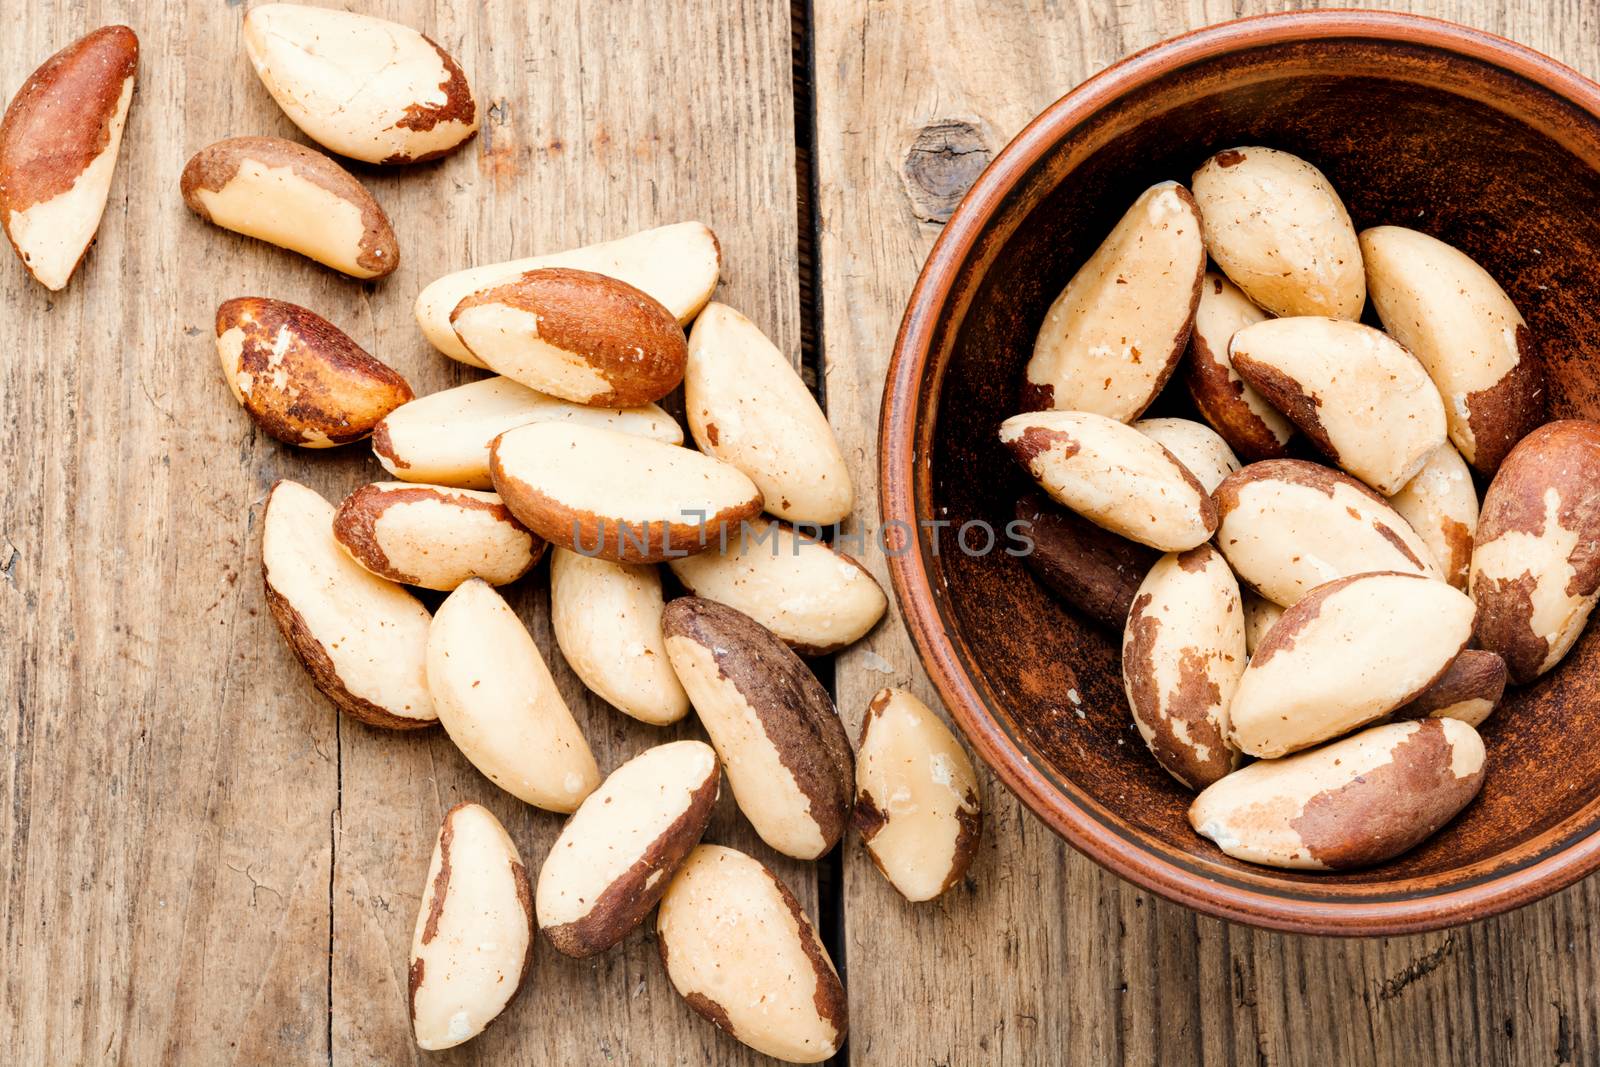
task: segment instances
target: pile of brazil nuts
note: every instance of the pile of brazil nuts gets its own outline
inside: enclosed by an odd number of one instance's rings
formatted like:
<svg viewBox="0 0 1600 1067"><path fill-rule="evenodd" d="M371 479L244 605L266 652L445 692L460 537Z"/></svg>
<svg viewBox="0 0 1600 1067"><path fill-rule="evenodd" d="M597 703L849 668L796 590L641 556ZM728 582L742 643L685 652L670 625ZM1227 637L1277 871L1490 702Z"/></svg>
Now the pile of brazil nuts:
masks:
<svg viewBox="0 0 1600 1067"><path fill-rule="evenodd" d="M1144 191L1050 306L1025 369L1018 414L1001 424L999 438L1042 490L1017 502L1017 517L1033 523L1035 576L1092 620L1122 633L1122 673L1133 722L1159 766L1196 795L1188 812L1193 828L1228 855L1254 863L1311 870L1349 869L1393 858L1434 834L1473 800L1485 781L1485 752L1478 731L1510 683L1527 684L1557 665L1582 632L1600 590L1600 422L1546 419L1543 368L1524 319L1497 281L1462 251L1420 231L1385 224L1357 233L1337 192L1315 165L1280 150L1249 146L1217 151L1194 172L1190 189L1169 180ZM1200 420L1140 418L1178 371ZM1360 322L1369 300L1381 329Z"/></svg>
<svg viewBox="0 0 1600 1067"><path fill-rule="evenodd" d="M269 611L316 688L343 713L374 726L407 731L440 725L482 776L517 800L568 818L532 879L517 844L486 806L463 802L444 816L425 881L409 963L409 1012L418 1045L439 1050L470 1040L502 1012L527 976L538 928L555 951L578 959L613 949L654 910L662 965L688 1006L742 1042L778 1058L809 1063L834 1055L848 1031L845 989L794 894L757 858L701 840L725 776L738 808L767 846L806 861L830 852L853 824L877 868L908 901L929 901L963 879L979 843L982 804L973 764L938 716L908 691L884 688L871 702L854 749L830 697L804 660L856 642L885 614L886 595L869 573L819 534L849 517L855 494L827 418L784 354L745 315L712 300L722 252L710 228L687 221L568 251L462 270L427 285L414 302L421 333L445 356L490 372L480 380L418 399L403 376L312 310L262 295L228 299L215 312L215 346L229 391L262 432L289 446L321 450L367 439L387 476L334 503L292 479L272 486L262 520L261 569ZM479 107L460 65L424 35L389 21L327 9L275 3L250 9L242 28L248 59L288 118L325 150L368 163L398 165L451 153L477 131ZM12 102L0 131L0 217L24 265L48 288L64 287L97 231L132 94L139 45L131 29L108 26L75 42L40 68ZM387 214L359 180L320 151L276 137L241 136L202 148L182 171L181 197L205 221L304 255L355 279L382 279L401 257ZM707 738L653 746L612 769L598 765L581 724L565 703L543 653L498 588L527 579L548 554L552 627L560 655L584 685L623 715L659 727L696 714ZM693 449L662 401L681 387Z"/></svg>

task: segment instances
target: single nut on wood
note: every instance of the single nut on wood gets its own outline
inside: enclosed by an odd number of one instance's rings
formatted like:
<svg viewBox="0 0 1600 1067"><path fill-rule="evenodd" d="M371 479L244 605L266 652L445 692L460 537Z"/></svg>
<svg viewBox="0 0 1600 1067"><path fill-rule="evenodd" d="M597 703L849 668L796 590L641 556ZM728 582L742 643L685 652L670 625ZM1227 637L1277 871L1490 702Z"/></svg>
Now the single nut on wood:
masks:
<svg viewBox="0 0 1600 1067"><path fill-rule="evenodd" d="M684 387L689 430L701 451L739 467L762 491L767 512L785 520L828 525L848 517L855 498L847 466L827 419L787 358L749 319L726 305L713 302L699 315L690 337Z"/></svg>
<svg viewBox="0 0 1600 1067"><path fill-rule="evenodd" d="M279 300L246 296L221 303L215 317L216 344L224 376L235 398L266 434L280 441L308 448L328 448L368 437L383 418L414 397L409 384L397 371L373 357L334 325L308 309Z"/></svg>
<svg viewBox="0 0 1600 1067"><path fill-rule="evenodd" d="M826 950L796 898L770 870L752 857L725 847L701 844L693 851L668 888L658 913L657 930L661 960L674 987L693 1010L739 1041L767 1055L795 1063L821 1062L837 1053L849 1029L846 993Z"/></svg>
<svg viewBox="0 0 1600 1067"><path fill-rule="evenodd" d="M630 407L658 400L674 389L684 377L686 339L673 314L647 294L622 281L599 274L567 268L546 268L527 272L513 281L464 297L451 314L451 323L462 343L484 365L531 388L576 403L607 408Z"/></svg>
<svg viewBox="0 0 1600 1067"><path fill-rule="evenodd" d="M538 648L518 617L493 588L479 578L461 584L439 607L427 640L427 679L440 719L451 739L473 765L498 786L527 803L552 811L573 812L601 781L591 750L567 707Z"/></svg>
<svg viewBox="0 0 1600 1067"><path fill-rule="evenodd" d="M1244 585L1277 605L1290 606L1313 588L1338 578L1373 571L1400 571L1440 577L1427 547L1414 530L1388 503L1361 482L1318 464L1297 460L1271 460L1249 465L1224 480L1214 495L1220 518L1215 542Z"/></svg>
<svg viewBox="0 0 1600 1067"><path fill-rule="evenodd" d="M1248 654L1253 655L1262 641L1284 612L1284 607L1244 589L1242 593L1246 647Z"/></svg>
<svg viewBox="0 0 1600 1067"><path fill-rule="evenodd" d="M1111 532L1054 503L1041 492L1031 492L1018 499L1014 513L1018 531L1032 544L1022 557L1024 564L1041 582L1065 602L1101 625L1121 633L1140 584L1161 553Z"/></svg>
<svg viewBox="0 0 1600 1067"><path fill-rule="evenodd" d="M1322 172L1310 163L1288 153L1261 147L1238 147L1214 154L1194 173L1192 187L1204 225L1206 249L1225 274L1258 306L1277 316L1324 316L1358 320L1365 302L1366 286L1359 241L1343 202Z"/></svg>
<svg viewBox="0 0 1600 1067"><path fill-rule="evenodd" d="M1164 447L1195 476L1207 493L1211 493L1230 474L1240 468L1240 463L1224 439L1203 423L1181 418L1154 418L1140 420L1132 424L1134 428Z"/></svg>
<svg viewBox="0 0 1600 1067"><path fill-rule="evenodd" d="M552 254L466 269L441 277L423 289L415 301L414 314L427 340L444 354L468 365L483 366L457 336L449 318L461 301L475 293L511 282L525 273L542 268L567 268L606 275L642 291L666 307L682 326L693 320L709 299L720 274L721 252L715 234L701 222L685 222L640 232L624 238Z"/></svg>
<svg viewBox="0 0 1600 1067"><path fill-rule="evenodd" d="M1251 461L1282 457L1294 426L1236 373L1228 356L1228 344L1237 331L1269 317L1249 300L1239 288L1219 273L1209 272L1204 277L1189 343L1185 377L1186 388L1201 414L1241 458Z"/></svg>
<svg viewBox="0 0 1600 1067"><path fill-rule="evenodd" d="M1383 494L1395 494L1420 471L1432 453L1446 441L1445 413L1438 392L1419 361L1384 333L1355 322L1326 318L1301 317L1270 320L1241 329L1230 342L1229 356L1237 372L1286 415L1333 461Z"/></svg>
<svg viewBox="0 0 1600 1067"><path fill-rule="evenodd" d="M497 492L521 521L552 544L615 562L654 563L711 549L728 536L726 530L761 512L762 495L753 482L735 467L694 451L635 436L578 424L536 423L503 433L491 447L491 476Z"/></svg>
<svg viewBox="0 0 1600 1067"><path fill-rule="evenodd" d="M1474 538L1479 516L1479 502L1470 469L1452 444L1446 442L1434 450L1422 468L1400 491L1389 497L1389 502L1421 537L1440 573L1451 584L1463 590L1467 587Z"/></svg>
<svg viewBox="0 0 1600 1067"><path fill-rule="evenodd" d="M1145 191L1050 306L1026 368L1020 406L1025 410L1082 410L1128 423L1142 414L1170 378L1187 344L1206 264L1200 222L1191 192L1175 182L1162 182Z"/></svg>
<svg viewBox="0 0 1600 1067"><path fill-rule="evenodd" d="M706 743L688 739L649 749L615 769L567 822L551 848L538 877L534 904L539 926L554 947L570 957L584 958L614 947L639 925L668 889L673 874L700 841L719 793L720 771L716 755Z"/></svg>
<svg viewBox="0 0 1600 1067"><path fill-rule="evenodd" d="M1502 698L1507 679L1506 665L1502 657L1492 652L1466 648L1455 660L1441 677L1411 701L1394 712L1393 718L1397 720L1419 719L1429 717L1458 719L1477 729L1495 709Z"/></svg>
<svg viewBox="0 0 1600 1067"><path fill-rule="evenodd" d="M1182 551L1208 540L1217 527L1217 512L1211 498L1197 478L1163 446L1133 428L1109 418L1086 412L1053 411L1018 415L1006 420L999 429L1000 440L1053 499L1110 531L1162 551Z"/></svg>
<svg viewBox="0 0 1600 1067"><path fill-rule="evenodd" d="M862 724L856 768L854 824L875 866L906 899L914 903L934 899L962 880L977 853L982 831L981 791L971 760L946 726L923 702L906 690L885 687L872 698Z"/></svg>
<svg viewBox="0 0 1600 1067"><path fill-rule="evenodd" d="M492 813L478 803L460 803L446 813L431 860L415 926L409 965L409 1006L416 1040L424 1051L451 1048L475 1037L497 1018L518 991L533 961L533 916L528 876L515 844Z"/></svg>
<svg viewBox="0 0 1600 1067"><path fill-rule="evenodd" d="M139 47L137 36L126 26L106 26L85 35L49 58L23 83L0 121L0 224L29 273L50 291L64 289L97 234L109 193L138 69Z"/></svg>
<svg viewBox="0 0 1600 1067"><path fill-rule="evenodd" d="M689 710L689 700L668 660L661 622L664 602L659 572L653 566L616 563L557 548L551 562L551 619L556 640L569 667L590 690L629 716L654 725L666 725L680 720Z"/></svg>
<svg viewBox="0 0 1600 1067"><path fill-rule="evenodd" d="M373 433L373 451L386 470L402 480L481 490L492 488L488 457L493 440L506 431L535 422L568 422L614 430L675 444L682 444L684 432L673 417L654 403L633 408L595 408L542 394L504 377L492 377L434 393L402 405L379 422Z"/></svg>
<svg viewBox="0 0 1600 1067"><path fill-rule="evenodd" d="M399 482L377 482L359 488L341 502L334 521L334 534L353 559L371 572L392 581L446 592L475 577L494 585L508 584L530 570L544 553L545 543L520 524L495 494Z"/></svg>
<svg viewBox="0 0 1600 1067"><path fill-rule="evenodd" d="M267 604L282 634L318 688L337 708L370 725L409 730L434 724L438 720L426 676L426 652L431 617L424 606L400 586L370 573L351 559L333 535L334 507L309 487L281 479L270 492L263 519L262 572Z"/></svg>
<svg viewBox="0 0 1600 1067"><path fill-rule="evenodd" d="M1483 647L1504 657L1512 680L1523 685L1556 666L1580 636L1600 594L1600 554L1595 550L1600 524L1600 422L1573 419L1548 423L1527 436L1507 456L1485 494L1473 552L1469 587L1479 609L1477 637Z"/></svg>
<svg viewBox="0 0 1600 1067"><path fill-rule="evenodd" d="M887 608L887 596L872 575L853 558L787 524L757 518L741 524L742 534L732 539L726 550L716 549L668 563L674 574L689 593L725 604L753 618L802 655L824 655L856 642L876 624Z"/></svg>
<svg viewBox="0 0 1600 1067"><path fill-rule="evenodd" d="M1382 572L1342 578L1318 587L1286 610L1259 645L1238 682L1230 709L1233 742L1245 753L1264 758L1277 757L1357 729L1408 703L1440 679L1473 635L1474 607L1469 597L1445 583L1411 574Z"/></svg>
<svg viewBox="0 0 1600 1067"><path fill-rule="evenodd" d="M1484 746L1473 727L1452 718L1380 725L1319 748L1282 759L1260 761L1238 770L1200 794L1189 808L1190 824L1228 855L1249 862L1294 869L1341 870L1370 866L1401 854L1435 834L1478 795L1484 776Z"/></svg>
<svg viewBox="0 0 1600 1067"><path fill-rule="evenodd" d="M1241 755L1230 739L1230 705L1247 661L1244 620L1237 581L1220 553L1206 543L1188 551L1162 556L1141 584L1127 621L1122 647L1123 679L1135 725L1160 766L1187 788L1200 790L1237 768Z"/></svg>
<svg viewBox="0 0 1600 1067"><path fill-rule="evenodd" d="M810 860L825 854L838 841L850 817L854 779L854 761L847 735L827 692L801 660L775 636L747 616L727 606L697 597L682 597L668 604L662 617L668 656L723 764L737 804L766 844L787 855Z"/></svg>
<svg viewBox="0 0 1600 1067"><path fill-rule="evenodd" d="M240 137L216 142L192 156L181 175L181 189L186 204L205 221L304 255L356 279L373 279L390 275L399 265L399 250L391 224L379 204L359 181L328 158L293 142L271 137Z"/></svg>
<svg viewBox="0 0 1600 1067"><path fill-rule="evenodd" d="M371 16L317 7L276 3L253 7L244 18L243 37L246 53L262 83L287 116L311 138L331 151L372 164L399 164L434 159L450 153L478 130L480 118L470 85L458 63L430 38L408 27Z"/></svg>
<svg viewBox="0 0 1600 1067"><path fill-rule="evenodd" d="M1402 227L1384 226L1363 231L1360 238L1373 304L1387 331L1415 355L1428 371L1444 401L1452 441L1472 467L1491 475L1518 440L1545 420L1545 374L1524 319L1495 279L1464 253L1428 235Z"/></svg>

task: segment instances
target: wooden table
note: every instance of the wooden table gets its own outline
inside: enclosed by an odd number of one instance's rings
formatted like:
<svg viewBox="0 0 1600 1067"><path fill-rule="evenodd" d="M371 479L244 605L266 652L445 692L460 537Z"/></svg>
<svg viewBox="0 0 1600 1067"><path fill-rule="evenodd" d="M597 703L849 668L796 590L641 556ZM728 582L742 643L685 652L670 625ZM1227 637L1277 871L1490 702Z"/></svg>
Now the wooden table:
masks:
<svg viewBox="0 0 1600 1067"><path fill-rule="evenodd" d="M443 811L463 798L489 804L536 865L560 826L477 776L440 732L400 737L341 719L313 691L265 612L257 574L261 504L274 479L294 476L335 497L383 473L365 449L296 453L260 436L232 402L215 365L210 316L225 297L268 294L317 308L428 393L475 376L429 349L409 313L419 287L446 271L698 217L716 228L726 255L720 298L744 310L812 371L858 478L858 523L875 520L874 442L880 388L903 301L954 200L1007 138L1047 102L1126 53L1192 27L1284 5L1248 0L1018 0L743 2L348 0L431 34L466 65L487 112L480 139L452 159L404 171L359 170L392 215L404 250L400 271L379 285L358 285L295 257L205 226L182 207L176 177L190 153L225 135L298 135L255 80L240 48L241 2L25 1L8 6L0 48L0 90L8 96L45 56L96 24L128 21L144 45L138 93L98 246L67 291L48 295L5 257L0 322L0 750L0 1045L5 1063L388 1064L419 1061L404 1012L406 958L429 851ZM725 802L709 835L767 860L817 915L850 990L852 1063L1594 1063L1600 1055L1600 883L1589 882L1513 915L1442 934L1374 941L1319 940L1263 933L1202 918L1118 881L1068 849L989 777L986 839L970 879L938 904L907 906L872 869L855 839L818 866L782 860L760 845ZM671 990L646 929L606 956L580 964L541 947L526 990L485 1037L427 1062L719 1064L759 1060L689 1012ZM1600 76L1600 12L1590 0L1420 0L1393 4L1493 29ZM870 693L893 682L931 693L894 614L867 640L823 668L853 733ZM515 593L605 768L666 737L589 699L553 650L542 579Z"/></svg>

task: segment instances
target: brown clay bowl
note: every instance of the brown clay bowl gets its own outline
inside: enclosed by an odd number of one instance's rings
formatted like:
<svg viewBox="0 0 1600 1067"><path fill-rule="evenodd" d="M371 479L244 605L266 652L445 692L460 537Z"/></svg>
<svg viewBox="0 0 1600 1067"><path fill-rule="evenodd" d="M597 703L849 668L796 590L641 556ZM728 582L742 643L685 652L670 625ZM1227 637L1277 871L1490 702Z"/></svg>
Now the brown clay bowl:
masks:
<svg viewBox="0 0 1600 1067"><path fill-rule="evenodd" d="M1034 120L984 172L939 238L909 302L886 386L880 436L882 514L886 532L920 530L890 562L895 592L927 670L977 752L1033 811L1074 846L1121 877L1207 914L1302 932L1387 934L1444 927L1516 908L1572 883L1600 863L1600 625L1540 683L1513 691L1484 728L1489 767L1482 795L1436 838L1374 869L1334 874L1283 872L1230 860L1187 825L1188 795L1158 768L1131 727L1120 677L1117 636L1066 609L1005 552L976 555L934 550L923 520L986 521L1002 530L1028 481L997 445L997 425L1015 410L1020 373L1047 305L1142 188L1168 177L1184 181L1209 153L1237 144L1263 144L1301 154L1319 165L1342 193L1358 228L1390 222L1422 229L1466 250L1505 285L1539 337L1548 370L1551 417L1600 417L1600 222L1600 86L1542 55L1492 35L1430 19L1367 11L1272 15L1205 29L1143 51L1085 82ZM1153 411L1182 414L1188 401L1171 388Z"/></svg>

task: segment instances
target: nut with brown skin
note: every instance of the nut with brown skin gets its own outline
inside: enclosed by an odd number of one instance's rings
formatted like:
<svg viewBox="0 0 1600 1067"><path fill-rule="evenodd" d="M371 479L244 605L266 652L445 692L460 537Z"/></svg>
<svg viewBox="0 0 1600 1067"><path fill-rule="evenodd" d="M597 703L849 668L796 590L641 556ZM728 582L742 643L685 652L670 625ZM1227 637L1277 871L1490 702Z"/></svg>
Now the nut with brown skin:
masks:
<svg viewBox="0 0 1600 1067"><path fill-rule="evenodd" d="M379 482L358 488L340 504L334 522L334 535L357 563L375 574L395 582L448 592L474 577L494 585L509 584L529 571L543 554L546 544L519 523L495 494L404 482Z"/></svg>
<svg viewBox="0 0 1600 1067"><path fill-rule="evenodd" d="M1133 427L1165 448L1194 475L1209 495L1227 476L1240 468L1240 462L1222 437L1203 423L1184 418L1154 418L1135 421Z"/></svg>
<svg viewBox="0 0 1600 1067"><path fill-rule="evenodd" d="M1252 303L1239 288L1219 273L1208 272L1203 280L1186 361L1185 382L1190 395L1203 417L1246 462L1282 457L1293 434L1293 425L1237 374L1228 356L1228 344L1237 331L1269 317Z"/></svg>
<svg viewBox="0 0 1600 1067"><path fill-rule="evenodd" d="M1252 655L1284 612L1284 607L1244 589L1242 597L1246 644L1247 652Z"/></svg>
<svg viewBox="0 0 1600 1067"><path fill-rule="evenodd" d="M1121 633L1140 584L1161 553L1108 531L1050 500L1042 491L1025 494L1017 502L1013 515L1034 547L1021 558L1030 571L1058 597L1102 626Z"/></svg>
<svg viewBox="0 0 1600 1067"><path fill-rule="evenodd" d="M1392 717L1396 720L1446 717L1456 719L1476 728L1494 711L1502 698L1507 679L1506 664L1499 655L1484 650L1466 649L1460 653L1442 676L1408 703L1395 711Z"/></svg>
<svg viewBox="0 0 1600 1067"><path fill-rule="evenodd" d="M1440 573L1450 584L1462 589L1467 588L1473 544L1479 516L1479 502L1470 469L1452 444L1447 442L1435 449L1419 472L1398 492L1389 497L1389 502L1421 537Z"/></svg>

